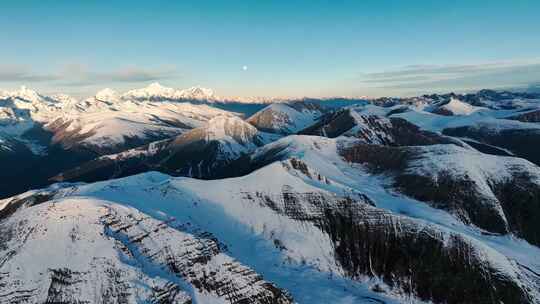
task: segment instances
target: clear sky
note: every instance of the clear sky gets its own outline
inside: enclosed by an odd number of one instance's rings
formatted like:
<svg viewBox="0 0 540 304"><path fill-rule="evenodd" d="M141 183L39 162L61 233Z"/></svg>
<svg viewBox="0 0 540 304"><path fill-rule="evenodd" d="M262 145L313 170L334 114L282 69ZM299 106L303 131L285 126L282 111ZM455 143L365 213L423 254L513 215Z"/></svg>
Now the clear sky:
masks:
<svg viewBox="0 0 540 304"><path fill-rule="evenodd" d="M198 85L214 89L219 96L356 96L409 95L428 92L473 90L479 88L524 87L540 83L540 1L500 0L408 1L403 0L307 1L288 0L214 1L21 1L0 2L0 88L12 89L23 84L45 92L66 92L76 95L92 95L96 90L106 87L122 90L144 86L156 80L164 85L180 88Z"/></svg>

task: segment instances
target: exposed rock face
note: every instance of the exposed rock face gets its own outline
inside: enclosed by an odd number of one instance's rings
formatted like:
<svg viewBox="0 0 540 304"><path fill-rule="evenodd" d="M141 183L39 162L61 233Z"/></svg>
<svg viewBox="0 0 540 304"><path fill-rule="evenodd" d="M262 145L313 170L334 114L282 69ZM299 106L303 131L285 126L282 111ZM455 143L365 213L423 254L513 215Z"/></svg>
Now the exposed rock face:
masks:
<svg viewBox="0 0 540 304"><path fill-rule="evenodd" d="M261 276L222 252L219 242L212 235L171 219L160 221L129 208L106 202L86 199L62 199L37 203L45 197L30 196L13 203L23 208L0 220L0 287L0 303L137 303L141 301L152 303L192 303L192 297L206 296L225 303L282 304L293 302L286 292L269 282L263 280ZM187 291L185 282L193 287L193 291Z"/></svg>
<svg viewBox="0 0 540 304"><path fill-rule="evenodd" d="M91 153L97 156L112 154L145 145L152 142L170 138L183 133L192 128L192 127L181 122L165 118L153 118L153 122L144 127L144 123L139 123L143 126L141 130L128 130L134 127L130 125L138 122L131 122L125 117L113 117L98 123L92 121L90 123L97 124L91 128L85 127L84 121L71 120L67 119L59 118L43 127L53 135L49 144L52 146L57 145L74 153L80 153L82 152ZM118 128L118 131L115 130L103 131L112 128Z"/></svg>
<svg viewBox="0 0 540 304"><path fill-rule="evenodd" d="M24 89L17 96L0 97L0 181L0 192L46 186L49 177L70 167L53 181L92 181L125 178L89 184L60 183L43 190L34 190L0 201L0 303L220 303L251 304L401 302L457 303L540 303L540 168L516 155L537 163L538 113L534 97L504 92L485 91L464 95L452 94L379 100L385 107L331 100L335 113L308 101L270 105L244 122L233 113L214 109L205 105L172 101L175 91L156 85L125 98L109 90L79 103L66 96L52 98ZM189 96L203 96L207 92L194 88ZM24 133L5 133L20 126Z"/></svg>
<svg viewBox="0 0 540 304"><path fill-rule="evenodd" d="M287 293L268 282L264 281L260 275L226 255L222 253L218 242L211 234L200 232L198 237L177 231L188 227L170 221L166 223L157 221L147 216L131 213L123 214L113 211L105 215L102 219L109 234L126 246L133 256L146 259L151 263L165 269L182 278L204 293L210 293L231 303L242 303L281 304L292 303L292 299ZM165 244L162 248L156 248L156 244ZM174 239L174 243L167 240Z"/></svg>
<svg viewBox="0 0 540 304"><path fill-rule="evenodd" d="M366 196L360 196L358 200L334 198L320 193L298 193L287 187L283 189L282 198L276 198L268 194L258 193L250 197L256 202L267 206L278 213L300 221L311 222L329 235L334 245L336 259L349 277L359 279L368 276L378 277L392 289L400 290L404 293L413 295L423 300L439 303L530 303L533 299L525 284L516 278L520 276L512 271L502 274L498 258L503 258L503 265L512 263L479 243L458 234L448 233L433 226L420 224L411 219L395 215L370 206L374 204Z"/></svg>
<svg viewBox="0 0 540 304"><path fill-rule="evenodd" d="M168 147L172 152L168 159L164 161L165 166L169 165L174 167L181 168L179 163L189 161L192 165L192 169L196 166L195 162L198 158L202 160L205 154L209 161L217 162L221 161L226 162L233 160L264 144L260 137L256 128L238 118L217 117L209 122L207 126L195 129L185 134L174 139ZM203 164L199 161L197 166L207 168L208 172L190 176L210 176L212 170L211 163Z"/></svg>
<svg viewBox="0 0 540 304"><path fill-rule="evenodd" d="M532 176L527 172L514 172L511 178L503 181L495 182L492 184L494 194L502 205L507 221L513 232L527 240L531 243L540 246L540 228L538 224L538 218L540 215L540 187L538 183L537 177Z"/></svg>
<svg viewBox="0 0 540 304"><path fill-rule="evenodd" d="M540 228L530 219L539 217L540 197L537 193L540 189L540 169L532 164L517 158L501 158L450 146L418 147L389 147L370 145L356 145L344 149L341 153L349 161L365 164L375 173L390 173L393 177L393 185L397 190L417 199L428 203L434 207L450 211L466 223L471 223L488 231L496 233L505 233L512 232L534 244L540 245Z"/></svg>
<svg viewBox="0 0 540 304"><path fill-rule="evenodd" d="M540 110L535 110L537 111L528 111L524 113L509 117L506 119L512 119L524 122L531 122L536 123L540 122Z"/></svg>
<svg viewBox="0 0 540 304"><path fill-rule="evenodd" d="M121 177L153 170L164 172L176 176L186 176L207 179L234 176L240 173L244 169L231 164L265 143L257 129L239 118L219 116L209 121L207 126L194 129L174 138L153 143L117 154L100 157L55 176L52 180L59 181L83 181L90 182Z"/></svg>
<svg viewBox="0 0 540 304"><path fill-rule="evenodd" d="M396 146L429 145L447 143L451 143L459 145L464 145L457 140L428 131L422 130L417 126L401 118L389 118L371 114L365 114L358 112L353 108L339 110L334 113L328 114L324 116L315 124L299 132L301 134L323 136L333 138L340 136L348 136L358 138L367 144L374 144Z"/></svg>
<svg viewBox="0 0 540 304"><path fill-rule="evenodd" d="M167 148L173 139L170 139L151 143L143 146L112 155L98 157L85 162L75 167L70 168L50 178L50 180L55 182L70 181L78 181L91 182L116 178L153 170L159 170L159 162L170 155L171 151Z"/></svg>
<svg viewBox="0 0 540 304"><path fill-rule="evenodd" d="M468 126L453 128L447 128L443 130L443 134L451 136L464 137L471 138L480 142L509 150L515 155L526 159L540 166L540 145L538 144L540 141L540 128L533 128L521 129L517 128L507 129L501 129L495 124L479 124L481 125Z"/></svg>
<svg viewBox="0 0 540 304"><path fill-rule="evenodd" d="M299 134L312 135L325 136L330 138L334 138L341 135L352 128L357 124L352 116L349 109L343 109L335 112L329 113L323 116L314 124L299 132Z"/></svg>
<svg viewBox="0 0 540 304"><path fill-rule="evenodd" d="M103 228L99 229L97 218L105 209L80 202L55 204L49 202L19 211L8 218L0 221L0 230L2 237L2 246L0 246L0 285L2 289L0 296L0 303L136 303L137 299L149 301L165 297L171 299L171 303L190 303L190 296L176 286L168 286L165 281L148 277L145 273L135 271L129 266L120 262L115 242L103 237ZM138 284L147 284L142 289ZM65 249L60 253L59 248Z"/></svg>
<svg viewBox="0 0 540 304"><path fill-rule="evenodd" d="M432 113L445 116L454 116L454 113L451 111L445 108L440 107L433 110Z"/></svg>
<svg viewBox="0 0 540 304"><path fill-rule="evenodd" d="M536 93L516 92L500 91L488 90L484 89L475 93L459 94L454 93L440 94L432 94L415 97L393 98L384 97L373 100L373 103L379 105L390 106L399 104L410 105L428 105L437 103L443 105L448 103L453 99L457 99L473 106L481 107L485 107L493 109L518 109L523 108L521 101L526 100L530 100L534 101L540 99L540 94Z"/></svg>
<svg viewBox="0 0 540 304"><path fill-rule="evenodd" d="M124 290L122 301L130 303L133 289L124 263L159 274L162 280L144 282L154 287L145 294L146 299L169 299L174 296L186 299L193 296L183 284L193 286L194 292L218 298L228 303L293 303L288 294L230 256L222 243L213 235L191 223L178 221L162 213L160 207L177 208L189 218L197 214L199 223L218 221L216 217L204 218L208 211L228 208L222 213L236 218L235 212L242 212L237 218L262 228L263 234L286 257L300 255L306 259L306 265L328 265L334 274L362 282L369 278L375 281L372 288L381 292L437 303L537 303L540 280L531 272L477 239L422 220L395 214L376 207L378 202L355 190L345 197L301 183L304 178L333 187L332 183L301 159L293 158L271 166L277 180L268 182L280 186L277 192L261 186L253 187L258 182L240 178L221 181L202 181L183 178L176 180L162 180L155 174L148 177L156 183L146 185L145 178L133 178L133 182L112 181L99 185L81 185L26 194L12 199L9 204L18 208L0 222L5 249L0 247L0 255L9 267L0 265L0 273L18 274L14 267L27 260L22 260L27 249L16 244L34 241L34 235L46 234L42 242L66 242L53 247L68 248L67 256L78 256L73 252L85 252L85 259L93 256L109 258L117 271L107 270L106 274L116 278L113 283L103 283L108 293L116 296L115 290ZM54 299L82 299L74 290L85 289L76 284L89 284L88 271L101 272L102 266L75 267L55 259L47 267L54 270L55 282L51 294ZM420 159L417 153L427 147L415 147L410 154L403 153L402 161L380 161L376 170L387 173L388 168L409 168L413 159ZM110 196L129 204L140 204L140 200L151 202L147 209L156 211L154 217L103 199ZM192 191L201 187L213 190L209 197ZM383 146L361 145L373 149L407 150ZM13 279L4 279L0 283L15 289ZM44 257L56 251L44 246ZM31 223L47 226L43 228L26 227ZM118 256L119 251L124 258L118 261L111 258ZM100 248L97 253L89 252L87 248ZM280 168L289 176L275 172ZM389 155L380 150L374 155ZM249 231L256 230L255 226L247 226ZM346 157L358 155L349 151ZM21 230L13 233L14 226ZM15 240L12 235L22 235ZM99 282L109 282L101 277Z"/></svg>

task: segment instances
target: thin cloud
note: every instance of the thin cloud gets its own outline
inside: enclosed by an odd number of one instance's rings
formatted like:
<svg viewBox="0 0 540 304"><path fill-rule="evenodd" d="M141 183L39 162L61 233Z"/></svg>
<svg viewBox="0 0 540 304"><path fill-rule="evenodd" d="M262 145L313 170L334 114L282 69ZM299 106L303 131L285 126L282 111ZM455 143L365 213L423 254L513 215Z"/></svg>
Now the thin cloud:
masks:
<svg viewBox="0 0 540 304"><path fill-rule="evenodd" d="M515 64L507 63L486 63L484 64L462 65L414 65L406 66L397 70L365 74L368 78L378 79L406 77L413 75L431 76L436 75L456 75L471 73L482 73L511 67L520 66Z"/></svg>
<svg viewBox="0 0 540 304"><path fill-rule="evenodd" d="M70 65L65 67L62 74L65 76L63 80L64 84L75 86L82 86L115 83L134 83L154 81L169 79L178 76L175 67L143 68L132 66L110 71L93 71L82 65Z"/></svg>
<svg viewBox="0 0 540 304"><path fill-rule="evenodd" d="M465 65L423 65L407 66L396 70L362 74L360 82L366 87L381 89L399 89L408 91L443 90L467 90L483 88L497 88L519 86L525 85L540 80L540 61L533 61L531 62L509 62L489 63Z"/></svg>
<svg viewBox="0 0 540 304"><path fill-rule="evenodd" d="M39 82L54 81L60 79L59 75L49 74L38 74L31 71L26 67L22 66L14 65L0 65L0 82L28 82L32 83L35 82Z"/></svg>
<svg viewBox="0 0 540 304"><path fill-rule="evenodd" d="M134 66L130 66L114 70L100 71L92 70L84 65L76 64L71 64L63 68L58 72L45 74L33 72L29 68L22 66L0 65L0 82L17 82L27 84L49 82L56 85L79 86L86 86L115 83L136 83L163 80L172 78L178 76L175 68L171 66L152 68L143 68Z"/></svg>

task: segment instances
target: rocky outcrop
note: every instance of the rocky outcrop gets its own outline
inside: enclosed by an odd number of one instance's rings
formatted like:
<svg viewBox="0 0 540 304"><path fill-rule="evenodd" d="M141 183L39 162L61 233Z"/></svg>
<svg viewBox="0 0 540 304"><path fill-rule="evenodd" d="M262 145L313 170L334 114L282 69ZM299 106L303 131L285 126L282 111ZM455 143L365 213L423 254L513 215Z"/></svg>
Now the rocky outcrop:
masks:
<svg viewBox="0 0 540 304"><path fill-rule="evenodd" d="M195 236L180 232L176 229L186 229L181 224L170 221L166 223L160 222L140 214L120 214L112 210L102 220L108 233L123 244L136 259L143 259L180 277L188 282L201 292L208 293L225 300L229 303L238 304L242 303L279 304L293 303L288 294L271 283L264 281L261 276L249 268L222 253L219 242L210 234L202 232ZM154 244L163 244L163 247L156 248ZM174 242L166 241L174 238Z"/></svg>
<svg viewBox="0 0 540 304"><path fill-rule="evenodd" d="M535 110L533 111L524 111L524 113L519 114L512 116L506 118L508 119L517 120L523 122L529 122L536 123L540 122L540 110Z"/></svg>
<svg viewBox="0 0 540 304"><path fill-rule="evenodd" d="M330 138L334 138L341 135L352 128L357 124L353 118L350 113L351 109L343 109L323 115L316 123L298 132L298 134L305 135L315 135L328 137Z"/></svg>
<svg viewBox="0 0 540 304"><path fill-rule="evenodd" d="M361 195L355 199L333 197L318 193L297 193L292 188L284 187L281 198L263 193L257 193L248 197L260 204L267 206L278 213L299 221L314 223L318 228L327 233L334 245L335 258L349 277L360 280L365 277L379 277L385 285L376 285L372 288L410 295L426 301L437 303L534 303L534 295L529 292L527 284L518 280L520 270L507 259L478 242L458 234L446 232L431 225L426 225L409 218L394 215L374 207L370 199ZM280 246L279 238L275 243Z"/></svg>
<svg viewBox="0 0 540 304"><path fill-rule="evenodd" d="M540 166L540 138L540 128L500 128L496 123L491 124L484 124L444 129L442 133L446 135L467 138L471 138L479 142L502 148L512 152L515 155L526 159Z"/></svg>
<svg viewBox="0 0 540 304"><path fill-rule="evenodd" d="M172 218L162 221L154 219L133 209L102 201L86 199L58 199L50 201L36 193L25 196L26 203L20 201L21 209L0 220L0 303L135 303L142 302L192 304L192 298L201 296L225 303L244 304L282 304L293 303L288 293L265 280L257 273L227 255L216 238L191 224L177 222Z"/></svg>
<svg viewBox="0 0 540 304"><path fill-rule="evenodd" d="M464 145L460 142L452 138L428 131L422 130L417 126L401 118L386 117L370 114L365 114L353 108L339 110L334 113L326 115L313 125L299 132L298 134L322 136L332 138L343 136L355 137L367 144L374 144L395 146L429 145L451 143L462 146Z"/></svg>
<svg viewBox="0 0 540 304"><path fill-rule="evenodd" d="M140 300L149 301L166 298L172 303L189 304L191 300L187 293L178 287L158 278L152 278L145 274L120 261L115 242L103 236L103 228L95 230L97 217L104 209L83 202L61 203L43 202L39 205L27 206L6 218L0 220L0 232L2 243L0 247L0 303L135 303ZM29 201L39 202L40 198L29 198Z"/></svg>
<svg viewBox="0 0 540 304"><path fill-rule="evenodd" d="M438 208L449 211L466 223L475 225L493 233L513 233L533 244L540 245L540 230L532 218L540 218L540 197L538 193L540 189L540 170L532 164L516 158L489 156L473 151L445 145L431 148L423 147L389 147L359 144L340 151L347 161L365 164L374 174L390 174L393 178L393 187L400 192Z"/></svg>

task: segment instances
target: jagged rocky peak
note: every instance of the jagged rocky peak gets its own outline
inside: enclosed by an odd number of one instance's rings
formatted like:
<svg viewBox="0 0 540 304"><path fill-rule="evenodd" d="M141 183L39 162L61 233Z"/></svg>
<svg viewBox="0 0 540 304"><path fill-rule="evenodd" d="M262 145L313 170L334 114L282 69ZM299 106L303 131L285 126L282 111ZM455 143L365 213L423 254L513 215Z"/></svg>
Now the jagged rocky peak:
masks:
<svg viewBox="0 0 540 304"><path fill-rule="evenodd" d="M31 100L34 99L38 99L40 96L37 92L31 89L30 89L23 85L23 87L22 85L18 91L16 91L12 92L12 95Z"/></svg>
<svg viewBox="0 0 540 304"><path fill-rule="evenodd" d="M285 281L298 303L335 303L327 296L343 289L356 304L375 299L379 302L387 302L384 296L395 297L395 301L423 301L437 303L537 303L539 281L533 272L493 248L503 237L491 243L481 236L471 237L464 231L431 223L423 219L396 214L378 207L382 198L376 194L373 199L360 192L348 192L346 197L328 191L340 183L325 184L328 190L315 187L318 178L308 161L292 159L288 162L276 162L245 177L208 181L182 178L176 179L155 173L151 173L93 185L63 185L47 198L34 200L33 206L27 206L37 211L42 206L65 207L68 201L92 200L103 209L99 218L85 216L84 221L73 221L86 209L74 203L70 214L56 214L51 210L50 222L62 227L65 236L54 240L70 243L73 234L77 242L72 247L82 245L70 228L78 224L82 233L86 221L105 226L105 236L115 241L128 258L149 264L181 278L199 290L224 297L227 303L288 303L290 299L279 286ZM257 254L242 254L243 260L266 273L272 273L277 280L275 285L258 276L254 269L244 266L230 255L225 246L233 253L257 250ZM344 280L348 282L363 282L380 294L366 293L357 285L333 285ZM11 222L9 226L24 227L41 223L49 218L41 217L21 225ZM152 211L153 217L147 213L134 210L131 206ZM21 220L22 209L9 218ZM324 286L321 291L311 290L313 286ZM318 280L317 271L322 272L323 280ZM32 234L43 234L42 228ZM208 232L199 225L213 229ZM121 207L117 193L121 193ZM151 200L151 205L140 203ZM359 293L367 298L356 298ZM318 270L305 272L305 268ZM47 231L56 231L49 226Z"/></svg>
<svg viewBox="0 0 540 304"><path fill-rule="evenodd" d="M44 97L40 94L33 90L23 85L19 89L14 91L10 91L0 92L0 96L2 96L2 98L15 98L20 100L34 103L38 103L44 100Z"/></svg>

